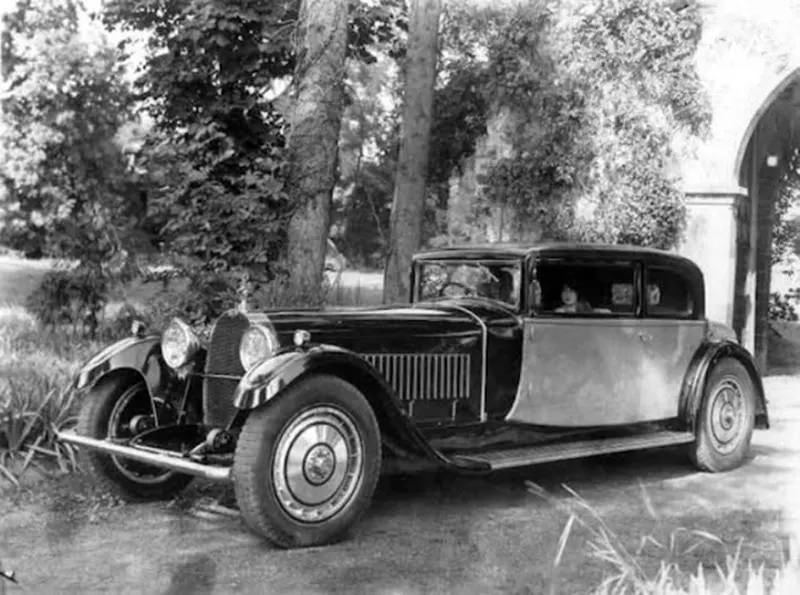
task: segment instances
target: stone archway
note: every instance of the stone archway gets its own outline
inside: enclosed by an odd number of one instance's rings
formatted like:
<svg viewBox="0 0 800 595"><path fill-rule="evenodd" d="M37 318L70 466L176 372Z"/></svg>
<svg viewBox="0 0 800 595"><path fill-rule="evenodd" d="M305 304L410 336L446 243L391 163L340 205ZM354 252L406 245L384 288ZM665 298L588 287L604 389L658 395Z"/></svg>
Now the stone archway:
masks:
<svg viewBox="0 0 800 595"><path fill-rule="evenodd" d="M800 67L787 67L776 73L767 73L738 94L736 103L714 105L716 125L710 138L699 151L698 159L688 164L685 184L688 212L687 236L679 251L699 262L706 275L709 318L726 322L735 329L741 341L755 356L762 370L766 370L772 234L776 193L792 152L800 146ZM698 183L697 172L701 172L703 179Z"/></svg>
<svg viewBox="0 0 800 595"><path fill-rule="evenodd" d="M746 263L740 263L740 279L736 279L742 289L735 295L751 296L754 306L752 315L744 319L745 340L750 343L762 369L766 369L769 324L768 317L772 262L771 251L775 218L775 200L782 179L790 165L792 153L800 146L800 67L783 76L768 93L748 124L737 152L734 168L739 184L747 189L750 240L740 258L746 259Z"/></svg>

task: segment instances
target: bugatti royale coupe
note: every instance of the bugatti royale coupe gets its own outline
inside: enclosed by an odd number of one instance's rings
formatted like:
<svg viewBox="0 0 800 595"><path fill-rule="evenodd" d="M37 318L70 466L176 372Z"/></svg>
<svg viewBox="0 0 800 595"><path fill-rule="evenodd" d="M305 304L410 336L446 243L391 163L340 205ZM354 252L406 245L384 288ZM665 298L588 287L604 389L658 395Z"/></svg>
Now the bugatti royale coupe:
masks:
<svg viewBox="0 0 800 595"><path fill-rule="evenodd" d="M243 519L251 529L281 547L311 546L339 540L368 506L381 472L428 466L473 473L630 450L683 444L695 466L712 473L731 469L745 461L753 429L768 427L765 396L755 364L729 327L705 319L703 276L693 262L671 253L634 247L564 244L449 248L421 253L414 258L409 304L368 308L226 313L216 321L207 341L201 340L187 323L174 319L160 336L139 332L103 350L81 368L75 386L85 393L76 429L60 433L60 439L81 447L91 472L104 486L130 498L170 498L195 476L232 483Z"/></svg>

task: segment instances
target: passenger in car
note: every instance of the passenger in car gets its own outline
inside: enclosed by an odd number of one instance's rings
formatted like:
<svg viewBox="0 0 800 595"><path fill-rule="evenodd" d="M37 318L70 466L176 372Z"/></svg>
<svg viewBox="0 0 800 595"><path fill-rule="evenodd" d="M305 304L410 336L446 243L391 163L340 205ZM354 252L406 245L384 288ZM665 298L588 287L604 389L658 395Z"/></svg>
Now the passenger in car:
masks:
<svg viewBox="0 0 800 595"><path fill-rule="evenodd" d="M517 305L517 300L515 296L515 284L513 274L509 271L498 267L490 270L488 277L476 285L476 291L478 295L501 301L513 305Z"/></svg>
<svg viewBox="0 0 800 595"><path fill-rule="evenodd" d="M515 286L513 274L507 270L502 269L497 272L498 282L498 299L506 303L516 305L516 301L514 288Z"/></svg>
<svg viewBox="0 0 800 595"><path fill-rule="evenodd" d="M564 283L562 287L561 296L562 305L556 308L555 312L560 313L585 313L592 312L592 307L587 301L579 299L579 296L577 291L571 283Z"/></svg>
<svg viewBox="0 0 800 595"><path fill-rule="evenodd" d="M647 300L648 306L658 306L661 301L661 291L659 285L652 283L648 283L647 288Z"/></svg>

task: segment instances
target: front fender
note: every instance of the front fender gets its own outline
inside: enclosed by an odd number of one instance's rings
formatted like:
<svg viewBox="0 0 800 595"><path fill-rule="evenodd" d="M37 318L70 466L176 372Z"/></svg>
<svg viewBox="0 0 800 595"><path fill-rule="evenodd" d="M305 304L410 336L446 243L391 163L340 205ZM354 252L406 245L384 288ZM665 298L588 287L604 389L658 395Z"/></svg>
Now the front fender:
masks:
<svg viewBox="0 0 800 595"><path fill-rule="evenodd" d="M240 410L250 410L263 406L271 400L277 398L291 385L305 376L316 373L335 375L352 384L361 391L370 404L377 418L384 443L398 456L419 456L432 460L445 467L454 467L453 462L433 448L417 427L404 413L395 394L379 372L365 360L353 352L332 345L318 345L306 350L287 351L266 360L249 371L241 380L234 394L233 403Z"/></svg>
<svg viewBox="0 0 800 595"><path fill-rule="evenodd" d="M177 379L177 375L164 361L161 354L160 337L156 336L149 336L144 338L130 337L119 341L107 347L90 359L79 371L74 384L75 388L81 390L95 385L100 379L117 370L131 370L139 373L146 383L151 396L159 395L165 391L170 383Z"/></svg>
<svg viewBox="0 0 800 595"><path fill-rule="evenodd" d="M313 371L337 367L354 367L371 376L374 381L381 384L389 397L391 389L373 367L357 355L349 351L335 346L319 345L306 350L287 351L272 357L255 366L242 378L234 394L233 401L234 406L240 409L249 410L260 407L302 376Z"/></svg>
<svg viewBox="0 0 800 595"><path fill-rule="evenodd" d="M708 376L716 363L723 357L730 357L740 362L748 372L756 392L756 427L764 429L769 428L769 421L763 384L755 363L749 352L735 341L729 340L708 341L701 345L693 359L685 379L681 396L681 417L685 422L688 429L694 431L696 420L699 414Z"/></svg>

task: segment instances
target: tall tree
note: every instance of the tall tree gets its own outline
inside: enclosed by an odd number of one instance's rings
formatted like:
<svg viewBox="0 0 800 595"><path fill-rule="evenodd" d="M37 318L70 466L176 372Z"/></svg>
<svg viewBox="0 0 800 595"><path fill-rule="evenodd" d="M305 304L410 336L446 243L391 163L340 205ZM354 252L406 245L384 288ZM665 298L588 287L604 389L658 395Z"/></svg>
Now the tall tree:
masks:
<svg viewBox="0 0 800 595"><path fill-rule="evenodd" d="M409 297L409 275L413 253L420 247L425 199L431 124L438 49L438 31L441 8L441 0L409 0L409 35L405 74L405 88L401 138L390 227L390 242L384 278L384 302L406 301Z"/></svg>
<svg viewBox="0 0 800 595"><path fill-rule="evenodd" d="M347 45L347 0L303 0L297 25L296 67L290 120L288 185L294 208L288 227L287 266L291 274L291 284L298 290L317 288L321 285L330 219L332 193L336 178L339 133L344 105L344 74Z"/></svg>

